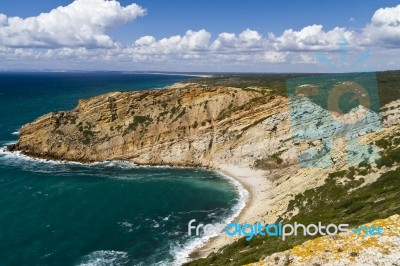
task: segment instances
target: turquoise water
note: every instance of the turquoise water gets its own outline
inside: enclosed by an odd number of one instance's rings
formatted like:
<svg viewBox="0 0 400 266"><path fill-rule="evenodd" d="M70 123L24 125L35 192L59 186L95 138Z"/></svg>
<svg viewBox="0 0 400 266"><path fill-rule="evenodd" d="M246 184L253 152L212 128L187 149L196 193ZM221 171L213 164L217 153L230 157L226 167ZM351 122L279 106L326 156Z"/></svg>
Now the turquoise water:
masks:
<svg viewBox="0 0 400 266"><path fill-rule="evenodd" d="M187 237L187 223L192 219L206 223L220 222L233 214L240 199L234 185L214 172L198 169L179 169L163 167L138 167L129 163L112 161L89 164L50 162L26 157L1 151L0 156L0 265L167 265L174 264L200 239ZM136 90L161 87L188 78L183 76L107 73L9 73L0 75L0 147L13 142L18 138L15 134L20 126L49 111L66 110L74 107L78 100L114 90Z"/></svg>

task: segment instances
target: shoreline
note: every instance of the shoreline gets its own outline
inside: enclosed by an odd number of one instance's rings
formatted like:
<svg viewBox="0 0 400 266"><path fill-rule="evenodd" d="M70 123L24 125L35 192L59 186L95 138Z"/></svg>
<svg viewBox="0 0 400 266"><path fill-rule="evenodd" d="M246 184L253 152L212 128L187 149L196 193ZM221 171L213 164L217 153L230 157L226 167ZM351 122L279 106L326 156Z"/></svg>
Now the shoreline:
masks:
<svg viewBox="0 0 400 266"><path fill-rule="evenodd" d="M238 182L247 192L247 198L243 207L228 223L235 221L243 224L246 223L253 223L264 218L270 208L266 203L265 199L269 197L268 191L271 185L265 176L263 171L254 170L248 167L240 167L233 165L219 165L212 169L229 179L232 179ZM200 246L195 248L188 256L186 263L198 259L207 257L211 252L216 252L223 247L234 242L234 241L242 237L235 236L233 237L226 235L224 231L215 236L210 237L207 241ZM263 202L265 204L259 204Z"/></svg>
<svg viewBox="0 0 400 266"><path fill-rule="evenodd" d="M219 174L233 184L238 190L240 199L235 208L239 208L233 214L221 222L224 227L228 224L237 221L240 223L252 223L257 221L264 217L260 214L268 212L269 207L265 204L265 200L269 195L268 190L270 183L264 175L264 171L254 170L248 167L243 167L232 165L227 165L221 164L214 167L173 166L169 165L144 165L136 164L128 160L120 160L102 161L87 163L72 161L51 160L47 159L33 157L14 151L8 151L3 146L0 153L11 155L23 160L31 160L43 163L49 163L62 164L67 163L87 165L106 163L108 162L115 163L129 163L136 167L167 167L190 168L201 168L210 170ZM187 249L182 250L182 255L175 259L181 264L185 263L208 256L211 252L215 252L224 246L229 244L241 237L229 237L224 231L216 235L203 238L200 237L194 241L196 243L188 243ZM264 204L258 204L264 201Z"/></svg>
<svg viewBox="0 0 400 266"><path fill-rule="evenodd" d="M237 219L246 207L248 203L249 196L250 194L247 188L243 186L243 184L231 175L223 171L212 168L197 167L197 168L209 170L216 173L233 185L237 190L239 195L239 199L238 203L233 206L234 212L229 216L224 218L221 222L214 224L214 226L219 227L223 227ZM200 236L186 243L184 247L180 251L175 254L176 255L173 262L178 265L182 265L191 261L191 254L195 253L203 248L209 244L213 239L219 236L215 234L213 235L206 235Z"/></svg>

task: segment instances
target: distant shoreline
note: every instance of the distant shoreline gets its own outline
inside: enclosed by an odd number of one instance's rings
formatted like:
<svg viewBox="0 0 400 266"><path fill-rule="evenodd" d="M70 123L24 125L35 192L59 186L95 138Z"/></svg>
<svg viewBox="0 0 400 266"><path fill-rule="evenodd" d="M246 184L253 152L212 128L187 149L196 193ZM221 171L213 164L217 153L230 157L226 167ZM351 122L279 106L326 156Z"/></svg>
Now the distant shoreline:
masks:
<svg viewBox="0 0 400 266"><path fill-rule="evenodd" d="M204 74L196 74L178 73L172 73L154 72L144 72L140 73L134 72L121 72L124 74L145 74L158 75L162 75L179 76L196 77L206 78L210 77L214 77L216 75Z"/></svg>

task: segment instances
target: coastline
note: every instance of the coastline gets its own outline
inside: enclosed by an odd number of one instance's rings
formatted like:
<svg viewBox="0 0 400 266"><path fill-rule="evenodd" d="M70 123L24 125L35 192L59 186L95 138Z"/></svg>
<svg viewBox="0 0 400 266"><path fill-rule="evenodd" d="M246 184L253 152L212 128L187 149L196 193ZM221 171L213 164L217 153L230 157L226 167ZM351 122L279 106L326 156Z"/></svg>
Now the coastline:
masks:
<svg viewBox="0 0 400 266"><path fill-rule="evenodd" d="M232 163L228 164L224 159L215 162L209 161L205 164L204 162L194 165L186 163L178 164L162 162L161 164L147 164L136 160L122 159L112 160L109 161L126 162L132 163L137 166L164 167L176 167L205 168L216 172L233 182L240 192L240 187L244 188L246 192L244 200L240 200L234 207L235 209L232 215L226 218L223 222L224 227L231 222L248 223L253 223L266 218L265 216L270 209L267 201L270 197L270 193L271 185L265 176L265 171L251 169L248 164L238 166ZM217 251L224 246L229 244L240 238L239 236L231 237L223 232L215 236L211 236L197 239L191 243L187 243L176 259L180 264L188 262L192 260L205 257L211 253ZM90 160L86 161L72 159L58 160L57 156L45 158L21 152L17 152L18 156L40 161L62 163L71 162L85 164L100 163L104 161L94 159L94 161ZM180 89L189 86L181 81L162 88L166 91L169 89ZM255 96L245 94L251 98ZM256 118L250 117L253 121ZM11 153L16 154L12 149ZM205 109L202 106L201 110Z"/></svg>
<svg viewBox="0 0 400 266"><path fill-rule="evenodd" d="M260 214L268 212L268 205L257 204L261 202L265 203L265 199L269 196L268 190L270 183L266 178L263 171L257 171L247 167L220 164L214 167L206 168L216 172L233 183L238 190L240 198L238 204L234 207L238 208L232 215L222 222L224 226L232 222L237 221L240 223L252 223L261 219ZM240 238L227 236L223 230L220 234L203 238L200 237L180 251L181 254L174 260L180 264L189 262L196 259L203 258ZM43 163L66 164L64 163L81 164L86 164L90 165L94 164L111 163L127 163L132 164L131 167L174 167L170 165L137 165L128 160L122 161L107 161L87 163L68 161L52 160L33 157L17 152L6 151L4 146L0 152L23 160L31 160ZM183 166L176 166L181 168Z"/></svg>
<svg viewBox="0 0 400 266"><path fill-rule="evenodd" d="M240 183L241 186L244 187L248 194L244 205L237 215L231 218L233 220L226 223L229 223L235 221L242 223L253 223L266 218L266 214L270 208L266 201L270 197L269 190L271 184L265 176L263 171L258 171L247 167L243 167L232 165L224 165L222 164L212 169L229 179L232 179ZM216 236L210 237L207 242L193 250L189 255L187 262L206 257L212 252L216 252L222 247L231 243L240 238L236 236L232 237L227 235L223 231Z"/></svg>

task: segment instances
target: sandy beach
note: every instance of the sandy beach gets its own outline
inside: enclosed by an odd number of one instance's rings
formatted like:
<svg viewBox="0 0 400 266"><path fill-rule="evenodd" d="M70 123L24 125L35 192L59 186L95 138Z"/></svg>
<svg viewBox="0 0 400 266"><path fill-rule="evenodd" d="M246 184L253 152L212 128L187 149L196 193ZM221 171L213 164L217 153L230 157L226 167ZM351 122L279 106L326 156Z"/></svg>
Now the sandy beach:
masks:
<svg viewBox="0 0 400 266"><path fill-rule="evenodd" d="M232 165L218 165L217 171L224 175L237 181L247 190L248 194L244 208L240 212L231 222L248 223L253 223L257 221L267 221L267 213L270 209L268 202L268 198L271 198L269 193L271 186L271 184L266 177L264 172L255 170L249 168ZM201 247L192 252L189 256L190 260L206 257L209 254L213 252L217 252L220 248L233 242L240 237L233 237L229 236L223 231L217 236L212 238Z"/></svg>

